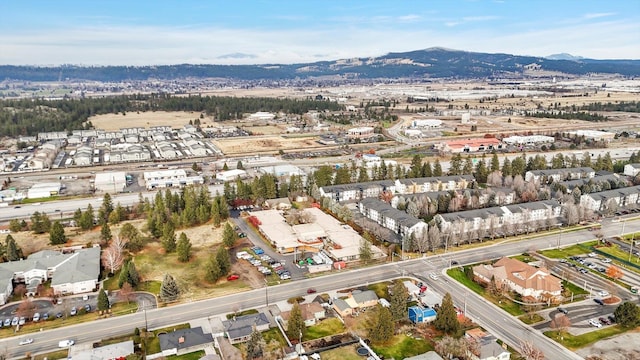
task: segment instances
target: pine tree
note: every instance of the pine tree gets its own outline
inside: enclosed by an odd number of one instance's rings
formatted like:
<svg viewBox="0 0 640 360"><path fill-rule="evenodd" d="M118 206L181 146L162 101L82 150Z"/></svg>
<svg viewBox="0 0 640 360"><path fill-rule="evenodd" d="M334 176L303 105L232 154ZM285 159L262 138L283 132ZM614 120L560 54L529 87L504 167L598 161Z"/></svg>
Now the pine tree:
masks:
<svg viewBox="0 0 640 360"><path fill-rule="evenodd" d="M170 253L176 251L176 238L174 228L169 221L163 225L163 232L161 241L162 245L166 252L166 253Z"/></svg>
<svg viewBox="0 0 640 360"><path fill-rule="evenodd" d="M221 222L220 207L219 202L214 200L212 203L211 211L211 215L213 222L214 227L219 227Z"/></svg>
<svg viewBox="0 0 640 360"><path fill-rule="evenodd" d="M105 222L101 227L101 232L100 237L102 241L106 243L107 242L112 239L112 235L109 224Z"/></svg>
<svg viewBox="0 0 640 360"><path fill-rule="evenodd" d="M6 243L5 249L6 255L6 259L9 261L16 261L21 259L22 257L22 251L20 247L19 247L13 237L9 234L10 235L7 235L5 243Z"/></svg>
<svg viewBox="0 0 640 360"><path fill-rule="evenodd" d="M454 307L452 298L450 293L446 293L444 297L441 305L439 309L435 320L434 325L437 329L449 334L457 334L460 329L460 323L458 322L457 315L456 311Z"/></svg>
<svg viewBox="0 0 640 360"><path fill-rule="evenodd" d="M433 172L433 176L435 177L442 176L443 174L442 166L441 165L439 161L439 159L436 159L434 163Z"/></svg>
<svg viewBox="0 0 640 360"><path fill-rule="evenodd" d="M139 285L140 281L140 277L135 265L131 260L127 265L127 282L132 286L130 287L135 288Z"/></svg>
<svg viewBox="0 0 640 360"><path fill-rule="evenodd" d="M97 301L97 309L100 311L105 311L109 309L110 305L108 297L104 289L101 289L98 296Z"/></svg>
<svg viewBox="0 0 640 360"><path fill-rule="evenodd" d="M160 297L163 301L167 302L176 301L180 294L180 290L174 278L169 274L165 274L160 290Z"/></svg>
<svg viewBox="0 0 640 360"><path fill-rule="evenodd" d="M224 247L219 247L216 253L216 260L218 264L220 271L220 276L225 275L229 272L231 268L229 255L227 251Z"/></svg>
<svg viewBox="0 0 640 360"><path fill-rule="evenodd" d="M181 232L177 245L177 249L178 259L181 262L188 262L191 254L191 249L192 245L190 241L184 232Z"/></svg>
<svg viewBox="0 0 640 360"><path fill-rule="evenodd" d="M290 339L299 339L303 337L306 333L306 328L302 314L299 304L295 302L290 312L289 319L287 323L287 334Z"/></svg>
<svg viewBox="0 0 640 360"><path fill-rule="evenodd" d="M391 290L390 301L390 309L392 316L394 320L401 320L407 316L407 299L409 295L407 289L404 285L400 280L396 280L393 285Z"/></svg>
<svg viewBox="0 0 640 360"><path fill-rule="evenodd" d="M378 304L376 307L376 312L374 322L369 330L369 339L373 342L378 344L387 342L391 339L394 333L394 324L392 315L389 309Z"/></svg>
<svg viewBox="0 0 640 360"><path fill-rule="evenodd" d="M235 244L237 235L230 224L227 222L225 225L223 232L223 243L227 248L231 248Z"/></svg>
<svg viewBox="0 0 640 360"><path fill-rule="evenodd" d="M263 354L263 340L262 336L260 332L254 329L251 334L249 339L246 344L247 356L248 359L260 358Z"/></svg>
<svg viewBox="0 0 640 360"><path fill-rule="evenodd" d="M65 233L64 228L60 222L56 221L53 225L50 232L49 236L50 240L50 244L54 245L58 245L66 243L67 239Z"/></svg>
<svg viewBox="0 0 640 360"><path fill-rule="evenodd" d="M372 260L373 256L373 252L372 249L371 244L368 240L364 239L361 239L360 243L359 252L359 257L362 262L367 263Z"/></svg>
<svg viewBox="0 0 640 360"><path fill-rule="evenodd" d="M209 258L205 264L205 279L208 281L213 283L217 281L221 276L220 267L216 259L216 255L212 254Z"/></svg>
<svg viewBox="0 0 640 360"><path fill-rule="evenodd" d="M129 274L128 275L129 262L126 262L122 268L121 268L118 280L118 287L121 289L125 282L128 282Z"/></svg>

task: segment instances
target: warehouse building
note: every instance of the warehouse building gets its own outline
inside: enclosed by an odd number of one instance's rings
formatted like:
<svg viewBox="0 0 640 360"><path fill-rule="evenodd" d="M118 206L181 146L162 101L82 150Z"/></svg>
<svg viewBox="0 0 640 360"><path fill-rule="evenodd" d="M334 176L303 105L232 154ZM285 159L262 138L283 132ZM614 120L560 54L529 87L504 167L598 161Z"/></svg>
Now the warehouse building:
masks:
<svg viewBox="0 0 640 360"><path fill-rule="evenodd" d="M57 182L52 182L50 183L41 183L33 185L27 192L27 198L29 199L46 198L58 195L62 187L61 183Z"/></svg>
<svg viewBox="0 0 640 360"><path fill-rule="evenodd" d="M125 172L104 172L100 173L96 173L94 184L94 188L96 192L115 193L122 192L126 186L126 176Z"/></svg>

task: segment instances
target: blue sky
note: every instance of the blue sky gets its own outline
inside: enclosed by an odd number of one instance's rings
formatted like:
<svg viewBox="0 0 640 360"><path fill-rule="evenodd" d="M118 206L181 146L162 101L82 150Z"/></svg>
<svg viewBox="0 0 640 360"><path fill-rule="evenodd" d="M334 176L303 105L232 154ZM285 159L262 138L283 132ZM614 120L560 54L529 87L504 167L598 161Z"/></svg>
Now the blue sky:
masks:
<svg viewBox="0 0 640 360"><path fill-rule="evenodd" d="M438 46L460 50L542 56L564 52L591 58L627 58L640 59L640 0L591 1L587 0L424 0L420 1L342 0L309 1L305 0L212 0L206 1L86 0L80 1L0 0L0 64L31 64L136 65L185 63L230 64L296 63L382 55L386 53L408 51Z"/></svg>

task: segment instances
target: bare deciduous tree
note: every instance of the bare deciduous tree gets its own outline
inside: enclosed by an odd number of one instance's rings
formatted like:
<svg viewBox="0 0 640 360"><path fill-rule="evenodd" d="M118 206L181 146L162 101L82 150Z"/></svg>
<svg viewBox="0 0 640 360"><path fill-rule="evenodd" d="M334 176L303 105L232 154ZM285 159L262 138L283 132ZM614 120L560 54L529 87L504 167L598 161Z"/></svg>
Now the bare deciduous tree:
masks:
<svg viewBox="0 0 640 360"><path fill-rule="evenodd" d="M104 266L109 269L110 273L112 274L119 270L122 265L124 261L124 257L123 250L124 252L125 243L118 235L112 239L107 249L103 251L102 256L102 261Z"/></svg>
<svg viewBox="0 0 640 360"><path fill-rule="evenodd" d="M487 178L487 183L488 185L497 187L502 186L503 182L502 174L501 171L495 171L491 173L490 173Z"/></svg>
<svg viewBox="0 0 640 360"><path fill-rule="evenodd" d="M520 352L523 357L527 360L544 360L545 357L543 352L539 349L534 346L530 341L521 341L520 346Z"/></svg>
<svg viewBox="0 0 640 360"><path fill-rule="evenodd" d="M569 318L564 314L560 313L557 313L554 317L551 322L550 327L560 333L562 332L566 332L569 327L571 326L571 322Z"/></svg>

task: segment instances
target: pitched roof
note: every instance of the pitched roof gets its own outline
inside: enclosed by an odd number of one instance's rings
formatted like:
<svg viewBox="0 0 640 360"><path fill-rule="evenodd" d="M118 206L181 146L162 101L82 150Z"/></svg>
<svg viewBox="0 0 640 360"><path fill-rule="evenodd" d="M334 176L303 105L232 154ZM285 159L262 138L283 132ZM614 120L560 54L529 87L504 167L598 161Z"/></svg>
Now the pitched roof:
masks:
<svg viewBox="0 0 640 360"><path fill-rule="evenodd" d="M409 228L423 221L403 211L394 208L390 205L380 200L373 198L365 198L359 202L367 208L373 209L377 211L382 215L388 218L394 219L398 223Z"/></svg>
<svg viewBox="0 0 640 360"><path fill-rule="evenodd" d="M503 267L506 274L506 278L510 281L520 286L525 289L529 288L546 292L555 292L561 290L561 280L551 275L549 270L545 267L537 268L516 259L505 257L503 257L494 264L494 268Z"/></svg>
<svg viewBox="0 0 640 360"><path fill-rule="evenodd" d="M338 298L338 299L333 300L333 304L341 311L344 311L351 308L351 307L345 300L341 299Z"/></svg>
<svg viewBox="0 0 640 360"><path fill-rule="evenodd" d="M386 188L394 186L395 182L391 180L381 180L379 181L364 182L358 183L346 184L326 186L321 187L324 193L329 193L347 191L359 190L363 190L368 188L379 187Z"/></svg>
<svg viewBox="0 0 640 360"><path fill-rule="evenodd" d="M240 338L251 334L254 326L258 326L265 325L270 323L265 314L263 313L256 314L240 316L230 320L223 321L223 325L225 330L228 334L230 339Z"/></svg>
<svg viewBox="0 0 640 360"><path fill-rule="evenodd" d="M315 302L299 304L299 308L300 308L303 320L307 320L314 319L316 313L323 312L324 308L320 304ZM281 316L284 320L288 320L290 316L290 311L281 312Z"/></svg>
<svg viewBox="0 0 640 360"><path fill-rule="evenodd" d="M353 299L359 304L360 304L371 301L375 301L379 300L375 292L371 290L367 290L363 291L354 291L352 294Z"/></svg>
<svg viewBox="0 0 640 360"><path fill-rule="evenodd" d="M398 179L397 181L402 184L408 185L419 184L455 181L457 182L463 180L471 181L475 180L474 175L450 175L448 176L424 177L418 178L414 178Z"/></svg>
<svg viewBox="0 0 640 360"><path fill-rule="evenodd" d="M90 280L96 280L99 278L100 268L100 247L94 247L77 251L65 262L59 265L52 279L51 284L52 286L61 284L72 283Z"/></svg>
<svg viewBox="0 0 640 360"><path fill-rule="evenodd" d="M634 194L640 193L640 185L635 186L616 189L599 192L587 194L584 196L589 196L595 200L606 201L609 199L613 198L629 196L629 195Z"/></svg>
<svg viewBox="0 0 640 360"><path fill-rule="evenodd" d="M165 334L159 334L160 347L162 351L173 349L178 349L178 350L213 342L213 338L211 334L204 334L201 326L196 328L182 329Z"/></svg>

